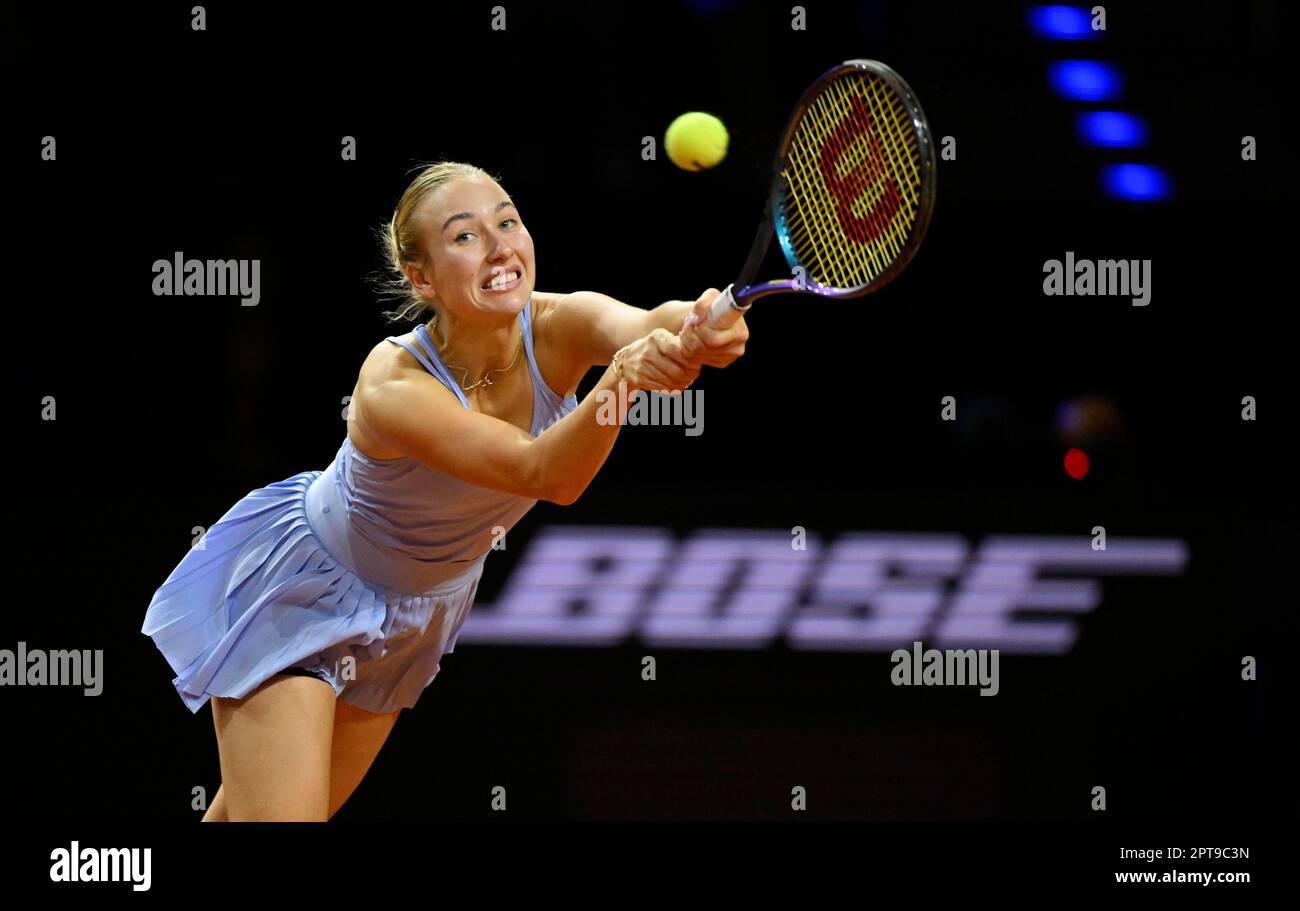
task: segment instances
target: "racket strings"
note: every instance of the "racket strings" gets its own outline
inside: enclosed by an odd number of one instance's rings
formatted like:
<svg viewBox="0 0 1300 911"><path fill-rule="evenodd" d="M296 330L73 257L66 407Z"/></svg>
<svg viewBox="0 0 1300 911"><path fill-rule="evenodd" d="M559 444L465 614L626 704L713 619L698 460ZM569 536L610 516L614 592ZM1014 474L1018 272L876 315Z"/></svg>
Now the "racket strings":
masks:
<svg viewBox="0 0 1300 911"><path fill-rule="evenodd" d="M811 104L799 122L786 159L784 196L779 205L786 249L820 284L845 289L865 285L881 274L903 252L921 204L922 181L919 140L906 106L884 80L867 73L855 73L832 81Z"/></svg>
<svg viewBox="0 0 1300 911"><path fill-rule="evenodd" d="M822 233L834 230L835 222L827 214L837 215L840 228L865 256L868 278L878 274L896 254L887 228L901 205L896 179L882 167L886 154L881 145L879 105L864 105L863 99L872 102L871 81L859 86L842 79L825 97L839 126L822 147L819 157L821 176L833 192L838 212L822 214ZM830 233L828 243L836 238Z"/></svg>
<svg viewBox="0 0 1300 911"><path fill-rule="evenodd" d="M888 223L897 212L899 203L897 187L880 166L883 153L873 125L872 112L865 108L858 96L839 94L831 99L840 123L848 127L848 137L833 134L819 155L823 179L833 186L839 180L839 192L835 193L841 229L863 250L874 275L883 270L885 251L874 240L880 238L888 245ZM834 224L826 218L827 227ZM848 208L848 217L842 211Z"/></svg>
<svg viewBox="0 0 1300 911"><path fill-rule="evenodd" d="M889 226L898 212L901 202L896 176L885 167L891 155L896 157L899 150L882 148L880 140L890 138L877 96L881 83L876 80L840 80L826 97L841 125L820 152L821 175L834 191L839 226L850 239L863 247L871 277L883 270L901 247L889 233ZM825 218L825 227L835 223ZM843 170L845 179L841 180L838 170Z"/></svg>

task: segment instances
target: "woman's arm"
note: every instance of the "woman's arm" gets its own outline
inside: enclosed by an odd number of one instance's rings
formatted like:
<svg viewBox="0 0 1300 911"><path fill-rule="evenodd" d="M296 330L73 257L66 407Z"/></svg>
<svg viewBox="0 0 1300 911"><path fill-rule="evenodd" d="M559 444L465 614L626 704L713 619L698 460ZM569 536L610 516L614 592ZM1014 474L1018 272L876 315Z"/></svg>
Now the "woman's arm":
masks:
<svg viewBox="0 0 1300 911"><path fill-rule="evenodd" d="M691 312L696 302L674 300L665 302L647 312L648 324L648 331L652 331L657 328L663 328L677 335L682 328L685 316Z"/></svg>
<svg viewBox="0 0 1300 911"><path fill-rule="evenodd" d="M685 316L693 309L694 301L669 301L649 310L625 304L607 295L589 291L578 291L560 296L547 314L548 332L554 333L552 337L565 339L571 359L583 367L608 365L615 351L661 327L674 334L681 329Z"/></svg>
<svg viewBox="0 0 1300 911"><path fill-rule="evenodd" d="M572 505L587 488L609 456L621 427L621 417L617 411L619 399L619 382L613 365L607 367L600 379L574 410L549 427L531 443L537 462L541 466L546 488L553 492L549 498L559 505ZM630 397L635 390L625 382L624 397Z"/></svg>
<svg viewBox="0 0 1300 911"><path fill-rule="evenodd" d="M359 388L352 417L363 424L365 433L385 449L400 452L438 470L480 486L565 505L573 503L588 486L606 460L617 438L627 398L638 389L663 390L686 388L698 375L698 368L685 364L676 335L658 330L630 343L620 361L623 389L621 393L619 372L611 365L577 407L535 438L506 421L464 408L451 391L431 376L416 374L388 378Z"/></svg>

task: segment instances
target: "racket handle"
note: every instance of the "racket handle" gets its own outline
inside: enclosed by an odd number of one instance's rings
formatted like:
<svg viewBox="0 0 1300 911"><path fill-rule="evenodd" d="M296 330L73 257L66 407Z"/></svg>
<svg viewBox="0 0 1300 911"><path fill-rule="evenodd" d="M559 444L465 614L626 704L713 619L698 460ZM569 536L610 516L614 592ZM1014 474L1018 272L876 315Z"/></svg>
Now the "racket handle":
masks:
<svg viewBox="0 0 1300 911"><path fill-rule="evenodd" d="M711 305L707 325L714 329L726 329L735 323L752 305L752 301L747 302L742 305L737 303L733 294L734 284L729 284L719 295Z"/></svg>

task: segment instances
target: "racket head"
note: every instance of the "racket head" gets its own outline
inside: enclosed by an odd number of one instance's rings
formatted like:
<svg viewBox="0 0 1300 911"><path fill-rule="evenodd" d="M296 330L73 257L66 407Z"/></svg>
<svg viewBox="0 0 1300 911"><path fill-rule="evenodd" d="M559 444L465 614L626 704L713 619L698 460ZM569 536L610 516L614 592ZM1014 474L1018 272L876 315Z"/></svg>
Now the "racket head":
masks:
<svg viewBox="0 0 1300 911"><path fill-rule="evenodd" d="M752 298L778 292L801 291L833 298L858 296L880 288L897 276L914 256L928 228L935 200L936 158L930 127L914 91L894 70L877 60L853 59L826 71L805 91L788 122L775 156L768 217L794 279L749 286L736 297ZM762 260L762 255L751 256L738 286L748 285Z"/></svg>

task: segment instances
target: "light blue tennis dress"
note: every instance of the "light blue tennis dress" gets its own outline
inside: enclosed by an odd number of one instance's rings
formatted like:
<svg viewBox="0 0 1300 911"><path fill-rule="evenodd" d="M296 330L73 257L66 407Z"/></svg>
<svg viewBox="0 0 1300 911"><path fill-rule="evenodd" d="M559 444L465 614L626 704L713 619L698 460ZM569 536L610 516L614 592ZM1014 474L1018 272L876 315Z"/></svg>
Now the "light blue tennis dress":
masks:
<svg viewBox="0 0 1300 911"><path fill-rule="evenodd" d="M471 608L496 525L509 530L538 500L476 486L408 457L374 460L357 451L347 436L327 469L307 471L249 493L232 507L183 558L151 600L141 632L152 638L177 675L172 683L193 713L214 696L243 698L274 674L290 669L326 679L345 702L376 713L412 707L439 671L441 655L454 651L457 635ZM519 316L533 389L534 414L531 432L535 437L576 407L576 397L560 398L541 377L534 354L530 300ZM415 332L428 355L392 335L385 340L404 346L469 409L464 393L442 363L423 324Z"/></svg>

